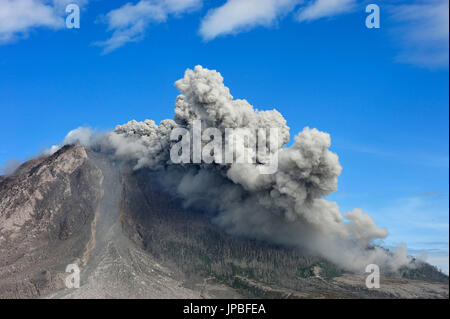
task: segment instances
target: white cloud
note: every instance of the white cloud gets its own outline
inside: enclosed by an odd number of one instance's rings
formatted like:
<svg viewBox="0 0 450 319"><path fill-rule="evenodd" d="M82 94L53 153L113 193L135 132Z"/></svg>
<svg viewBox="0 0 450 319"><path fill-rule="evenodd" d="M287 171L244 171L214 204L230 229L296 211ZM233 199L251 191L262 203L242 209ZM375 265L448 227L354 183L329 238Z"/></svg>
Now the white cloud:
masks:
<svg viewBox="0 0 450 319"><path fill-rule="evenodd" d="M62 18L57 16L53 6L50 4L46 4L42 1L34 0L0 0L0 44L13 41L22 36L26 36L31 29L36 27L57 28L61 28L64 22Z"/></svg>
<svg viewBox="0 0 450 319"><path fill-rule="evenodd" d="M312 0L308 1L298 0L228 0L224 5L218 8L211 10L204 19L201 24L200 33L205 40L211 40L220 35L233 34L248 30L254 27L261 26L267 27L272 25L280 18L290 13L300 4L304 4L299 10L296 16L298 21L309 21L325 17L333 16L351 11L357 0Z"/></svg>
<svg viewBox="0 0 450 319"><path fill-rule="evenodd" d="M276 22L277 18L290 12L301 1L297 0L228 0L224 5L218 8L211 10L203 20L200 29L201 36L206 40L210 40L220 35L231 34L243 31L258 26L269 26Z"/></svg>
<svg viewBox="0 0 450 319"><path fill-rule="evenodd" d="M102 18L108 26L107 30L113 32L111 37L104 41L94 43L104 48L102 53L106 54L124 45L129 42L135 42L141 40L144 36L146 30L151 23L161 23L166 21L169 15L177 15L185 12L189 12L197 9L202 6L202 0L142 0L135 4L128 3L121 7L111 11Z"/></svg>
<svg viewBox="0 0 450 319"><path fill-rule="evenodd" d="M70 4L76 4L80 6L80 7L86 5L88 2L88 0L46 0L46 2L52 2L56 10L60 12L65 11L66 6Z"/></svg>
<svg viewBox="0 0 450 319"><path fill-rule="evenodd" d="M87 3L87 0L72 1L66 0L0 0L0 44L8 43L27 36L32 29L39 28L43 28L60 29L64 27L64 7L69 3L77 3L81 5Z"/></svg>
<svg viewBox="0 0 450 319"><path fill-rule="evenodd" d="M348 12L352 10L356 2L355 0L315 0L314 2L310 1L307 6L300 9L296 18L300 21L310 21L326 17L329 17Z"/></svg>
<svg viewBox="0 0 450 319"><path fill-rule="evenodd" d="M399 61L427 67L437 67L448 66L449 56L449 0L430 0L428 1L417 1L413 4L396 6L392 8L392 16L399 24L397 31L397 36L404 49L398 57Z"/></svg>
<svg viewBox="0 0 450 319"><path fill-rule="evenodd" d="M202 7L203 0L162 0L162 5L165 6L168 13L173 13L175 14L193 10L198 9Z"/></svg>

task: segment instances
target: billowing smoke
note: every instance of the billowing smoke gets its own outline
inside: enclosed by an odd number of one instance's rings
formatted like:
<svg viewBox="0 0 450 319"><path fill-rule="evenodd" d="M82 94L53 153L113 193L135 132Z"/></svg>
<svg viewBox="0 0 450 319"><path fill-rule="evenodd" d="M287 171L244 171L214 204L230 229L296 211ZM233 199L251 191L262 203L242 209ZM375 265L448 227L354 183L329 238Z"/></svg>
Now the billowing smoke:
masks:
<svg viewBox="0 0 450 319"><path fill-rule="evenodd" d="M112 152L116 157L130 163L137 169L146 167L156 171L167 189L183 199L186 205L214 212L213 221L231 234L250 237L310 250L350 270L362 272L369 263L387 266L393 270L408 262L404 247L393 255L378 247L366 249L373 240L387 237L387 231L378 227L371 217L358 208L342 215L337 204L323 198L337 190L337 179L341 172L338 156L329 150L331 142L329 134L307 127L295 137L293 146L285 147L290 140L289 129L282 115L275 110L267 111L258 111L245 100L234 99L219 73L198 66L193 70L187 70L183 79L174 83L180 92L175 104L175 115L173 120L164 120L158 126L152 119L141 122L132 121L124 125L117 126L114 131L104 134L94 134L90 129L80 128L68 134L64 143L77 143L87 146L100 145L104 151ZM189 155L189 160L174 164L172 149L181 143L179 134L172 134L178 130L190 131L188 147L193 149L198 142L203 149L214 142L227 147L227 129L233 129L234 134L245 146L249 161L225 162L219 148L206 152L211 161L195 161L195 155ZM270 174L261 174L261 168L276 157L277 170ZM195 142L195 123L201 123L201 131L205 133ZM242 149L235 149L234 158L244 157ZM261 129L271 132L269 136L257 134ZM263 143L256 142L255 136L262 137ZM276 129L276 135L269 129Z"/></svg>

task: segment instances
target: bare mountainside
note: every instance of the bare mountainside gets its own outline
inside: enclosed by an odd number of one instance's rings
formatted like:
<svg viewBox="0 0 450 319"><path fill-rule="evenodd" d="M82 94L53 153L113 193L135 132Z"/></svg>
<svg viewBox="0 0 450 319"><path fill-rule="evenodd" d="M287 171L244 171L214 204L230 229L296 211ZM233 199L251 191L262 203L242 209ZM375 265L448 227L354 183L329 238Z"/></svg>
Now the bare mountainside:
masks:
<svg viewBox="0 0 450 319"><path fill-rule="evenodd" d="M392 274L382 274L380 289L366 289L364 275L348 273L328 261L304 251L240 237L230 236L210 221L212 212L193 211L185 208L178 199L165 191L157 181L162 177L147 169L134 171L110 159L108 155L84 149L80 146L65 146L53 155L32 160L22 165L10 176L0 176L0 298L268 298L448 298L448 278L428 264L416 263L415 267ZM81 268L81 285L79 289L66 289L64 282L66 265L75 263Z"/></svg>

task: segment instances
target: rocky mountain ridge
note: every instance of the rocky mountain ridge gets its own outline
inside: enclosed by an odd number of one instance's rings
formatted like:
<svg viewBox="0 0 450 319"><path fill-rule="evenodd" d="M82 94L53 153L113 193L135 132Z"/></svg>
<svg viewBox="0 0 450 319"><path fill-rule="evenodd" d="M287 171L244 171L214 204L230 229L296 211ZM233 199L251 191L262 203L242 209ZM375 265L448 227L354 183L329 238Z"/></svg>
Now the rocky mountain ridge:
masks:
<svg viewBox="0 0 450 319"><path fill-rule="evenodd" d="M151 171L144 169L134 171L118 162L113 161L108 155L72 145L65 146L51 156L43 156L24 163L11 176L0 176L0 298L268 298L448 298L448 278L429 265L423 265L396 275L382 276L380 289L367 290L364 275L347 273L326 260L298 250L251 239L231 236L212 223L206 213L186 209L177 199L164 191ZM81 288L67 289L64 283L66 265L76 263L81 268Z"/></svg>

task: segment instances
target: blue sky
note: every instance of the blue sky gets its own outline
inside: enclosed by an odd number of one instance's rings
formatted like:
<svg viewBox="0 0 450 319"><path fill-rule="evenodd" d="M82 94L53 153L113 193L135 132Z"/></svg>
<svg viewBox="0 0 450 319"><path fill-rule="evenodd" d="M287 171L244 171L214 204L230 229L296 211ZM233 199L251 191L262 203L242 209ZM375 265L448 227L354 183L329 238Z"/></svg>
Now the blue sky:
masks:
<svg viewBox="0 0 450 319"><path fill-rule="evenodd" d="M185 70L198 64L221 72L234 97L246 99L258 109L278 109L288 121L292 137L308 125L331 134L333 151L339 155L343 171L339 181L339 191L328 197L338 202L343 212L359 207L370 214L380 226L388 228L390 235L383 243L389 247L405 241L413 254L427 249L430 261L448 271L449 206L448 202L449 148L448 0L426 1L391 1L321 0L317 1L275 0L206 1L196 0L151 0L133 1L124 7L127 1L81 0L81 29L65 29L65 0L0 0L0 166L7 165L13 159L25 160L62 141L67 132L80 126L89 126L98 130L109 130L132 119L140 120L172 118L174 102L178 93L172 83L183 76ZM381 16L381 29L368 29L365 25L367 3L379 4Z"/></svg>

